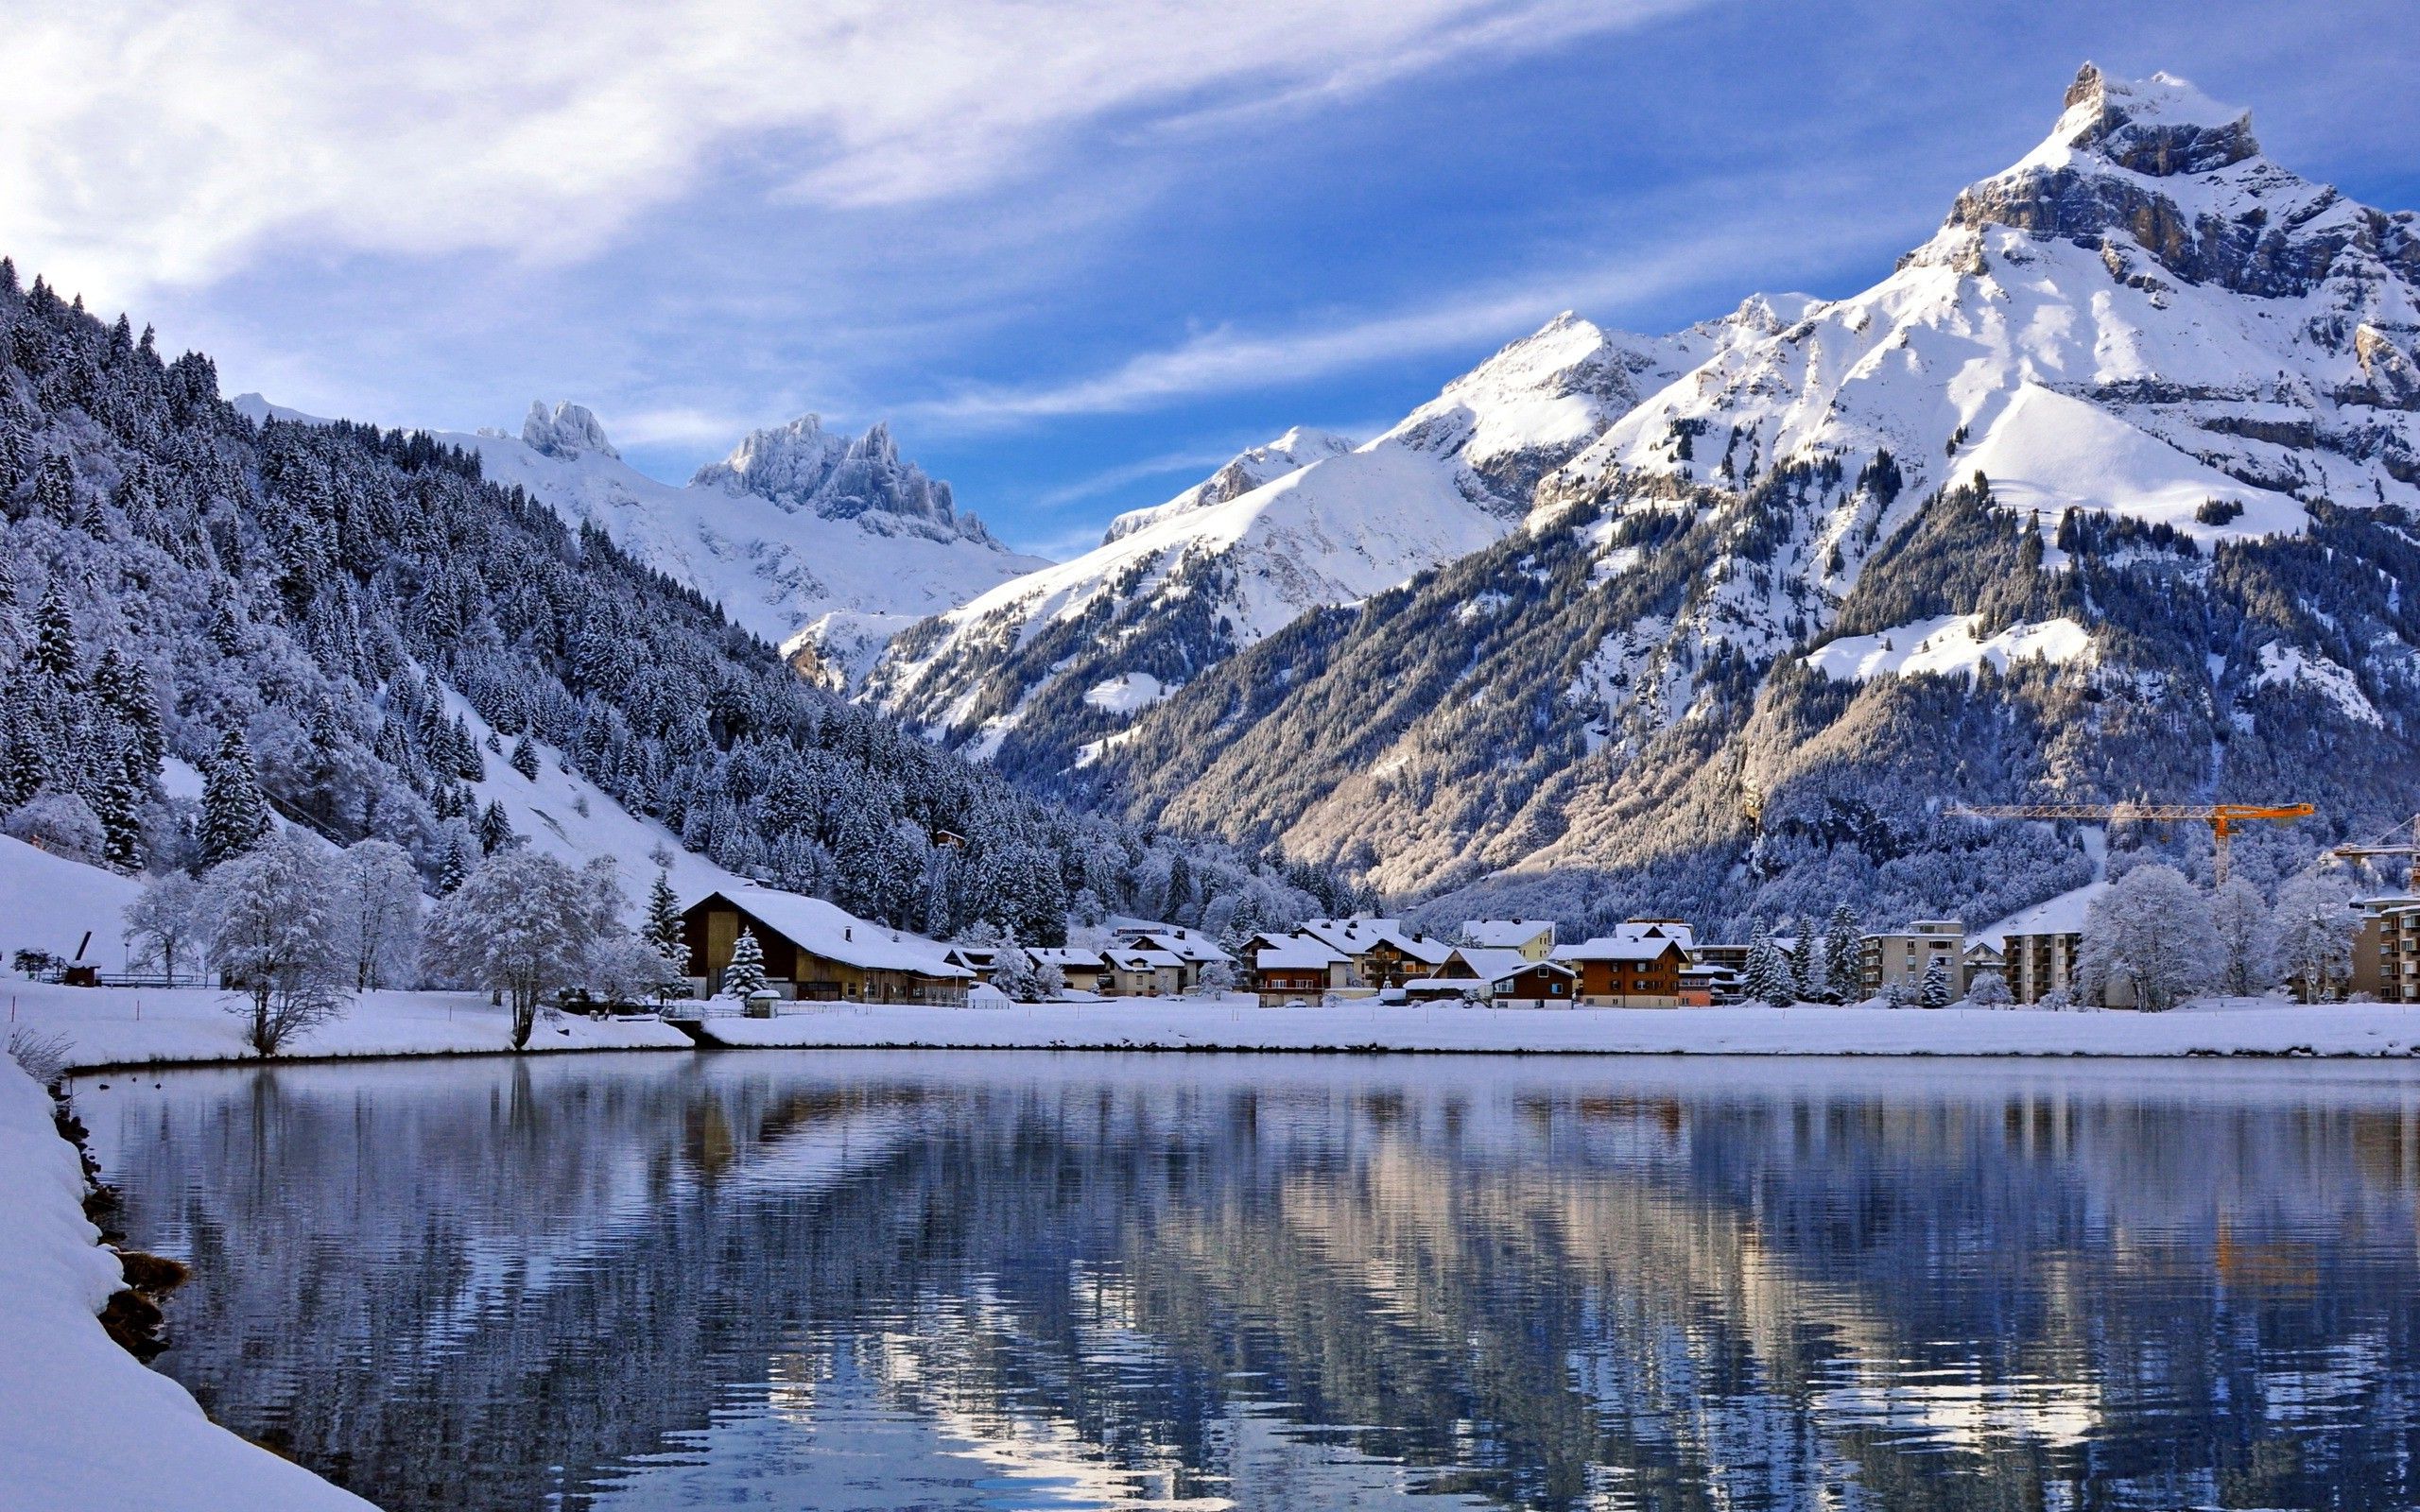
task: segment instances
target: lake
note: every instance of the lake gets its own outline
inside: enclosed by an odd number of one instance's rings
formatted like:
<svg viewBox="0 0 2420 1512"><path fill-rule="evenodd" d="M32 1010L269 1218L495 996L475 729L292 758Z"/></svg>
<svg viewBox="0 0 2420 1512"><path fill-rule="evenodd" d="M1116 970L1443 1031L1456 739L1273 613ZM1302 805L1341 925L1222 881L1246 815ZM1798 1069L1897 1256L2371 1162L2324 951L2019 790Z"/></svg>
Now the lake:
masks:
<svg viewBox="0 0 2420 1512"><path fill-rule="evenodd" d="M2420 1500L2420 1067L2340 1062L1796 1060L735 1052L182 1071L79 1077L76 1096L108 1178L125 1189L130 1242L191 1263L161 1362L222 1422L390 1508L1256 1508L2408 1507Z"/></svg>

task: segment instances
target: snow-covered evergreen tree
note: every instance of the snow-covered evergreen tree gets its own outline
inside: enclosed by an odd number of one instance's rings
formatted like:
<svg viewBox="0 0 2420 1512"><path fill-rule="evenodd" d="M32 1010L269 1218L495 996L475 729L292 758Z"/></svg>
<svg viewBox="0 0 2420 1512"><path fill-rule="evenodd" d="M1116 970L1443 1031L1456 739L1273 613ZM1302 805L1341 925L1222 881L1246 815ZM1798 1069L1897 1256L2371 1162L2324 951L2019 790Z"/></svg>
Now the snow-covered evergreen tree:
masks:
<svg viewBox="0 0 2420 1512"><path fill-rule="evenodd" d="M2359 917L2351 906L2351 889L2337 877L2307 872L2288 880L2280 888L2274 917L2276 932L2275 964L2304 1003L2316 1003L2335 994L2349 971Z"/></svg>
<svg viewBox="0 0 2420 1512"><path fill-rule="evenodd" d="M513 746L508 761L512 769L527 780L534 782L539 774L540 763L535 747L526 730Z"/></svg>
<svg viewBox="0 0 2420 1512"><path fill-rule="evenodd" d="M996 948L990 980L992 985L1017 1002L1035 1002L1042 996L1033 960L1011 939Z"/></svg>
<svg viewBox="0 0 2420 1512"><path fill-rule="evenodd" d="M1743 981L1743 992L1747 999L1775 1005L1787 1005L1798 1000L1798 989L1789 959L1774 942L1760 920L1753 930Z"/></svg>
<svg viewBox="0 0 2420 1512"><path fill-rule="evenodd" d="M203 866L213 868L254 848L275 831L274 819L259 784L251 750L240 732L231 728L223 733L216 754L205 773L199 842Z"/></svg>
<svg viewBox="0 0 2420 1512"><path fill-rule="evenodd" d="M691 954L685 939L683 913L666 868L660 868L649 889L641 936L662 964L658 991L690 973Z"/></svg>
<svg viewBox="0 0 2420 1512"><path fill-rule="evenodd" d="M1936 954L1928 963L1921 980L1916 1002L1920 1007L1929 1009L1945 1008L1953 1001L1946 955Z"/></svg>
<svg viewBox="0 0 2420 1512"><path fill-rule="evenodd" d="M1856 1001L1860 996L1862 977L1861 936L1854 913L1846 903L1834 906L1826 925L1824 950L1827 984L1834 995L1833 1001L1844 1003Z"/></svg>
<svg viewBox="0 0 2420 1512"><path fill-rule="evenodd" d="M1796 925L1797 934L1790 954L1791 969L1800 999L1814 1002L1835 1002L1826 970L1826 959L1812 917L1801 915Z"/></svg>
<svg viewBox="0 0 2420 1512"><path fill-rule="evenodd" d="M735 943L731 959L721 974L718 996L743 1001L767 989L768 983L761 945L751 928L743 926Z"/></svg>

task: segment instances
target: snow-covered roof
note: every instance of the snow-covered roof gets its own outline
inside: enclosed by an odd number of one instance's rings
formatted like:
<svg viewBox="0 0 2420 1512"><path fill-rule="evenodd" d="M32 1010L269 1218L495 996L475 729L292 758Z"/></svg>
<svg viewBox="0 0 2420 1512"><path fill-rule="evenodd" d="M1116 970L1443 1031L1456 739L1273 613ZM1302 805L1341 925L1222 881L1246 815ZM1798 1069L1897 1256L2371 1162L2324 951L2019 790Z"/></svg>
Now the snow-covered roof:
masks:
<svg viewBox="0 0 2420 1512"><path fill-rule="evenodd" d="M1026 953L1037 963L1056 966L1063 970L1074 969L1098 971L1107 965L1100 953L1078 947L1030 947Z"/></svg>
<svg viewBox="0 0 2420 1512"><path fill-rule="evenodd" d="M1305 920L1298 932L1318 938L1347 955L1361 955L1383 944L1390 945L1407 956L1431 965L1442 964L1453 947L1405 929L1399 919L1356 917Z"/></svg>
<svg viewBox="0 0 2420 1512"><path fill-rule="evenodd" d="M1116 949L1106 953L1107 963L1120 970L1132 971L1147 971L1180 968L1184 964L1182 958L1170 952L1152 949Z"/></svg>
<svg viewBox="0 0 2420 1512"><path fill-rule="evenodd" d="M1460 934L1475 947L1491 948L1517 947L1533 941L1542 934L1551 936L1556 926L1551 919L1469 919L1461 925Z"/></svg>
<svg viewBox="0 0 2420 1512"><path fill-rule="evenodd" d="M1670 951L1686 952L1684 942L1668 935L1624 936L1618 935L1596 937L1586 941L1557 947L1552 958L1563 961L1653 961Z"/></svg>
<svg viewBox="0 0 2420 1512"><path fill-rule="evenodd" d="M1224 962L1232 958L1211 936L1200 931L1173 925L1149 925L1122 930L1128 945L1165 951L1191 963Z"/></svg>
<svg viewBox="0 0 2420 1512"><path fill-rule="evenodd" d="M690 909L717 897L814 954L864 970L905 971L936 977L965 978L974 973L945 958L948 948L927 938L887 928L858 918L821 899L758 885L741 885L714 890L688 905Z"/></svg>
<svg viewBox="0 0 2420 1512"><path fill-rule="evenodd" d="M1975 932L1975 937L2005 949L2010 936L2064 935L2081 933L2090 902L2107 889L2107 882L2096 881L2031 906Z"/></svg>
<svg viewBox="0 0 2420 1512"><path fill-rule="evenodd" d="M1612 932L1612 937L1622 939L1651 940L1668 939L1678 943L1685 952L1694 949L1694 932L1692 926L1683 920L1661 919L1632 919L1616 925Z"/></svg>
<svg viewBox="0 0 2420 1512"><path fill-rule="evenodd" d="M1533 963L1518 950L1507 947L1464 946L1455 949L1449 955L1447 965L1458 956L1478 978L1489 982L1512 974Z"/></svg>
<svg viewBox="0 0 2420 1512"><path fill-rule="evenodd" d="M1262 948L1256 954L1255 963L1260 970L1323 970L1345 957L1315 937L1298 936Z"/></svg>

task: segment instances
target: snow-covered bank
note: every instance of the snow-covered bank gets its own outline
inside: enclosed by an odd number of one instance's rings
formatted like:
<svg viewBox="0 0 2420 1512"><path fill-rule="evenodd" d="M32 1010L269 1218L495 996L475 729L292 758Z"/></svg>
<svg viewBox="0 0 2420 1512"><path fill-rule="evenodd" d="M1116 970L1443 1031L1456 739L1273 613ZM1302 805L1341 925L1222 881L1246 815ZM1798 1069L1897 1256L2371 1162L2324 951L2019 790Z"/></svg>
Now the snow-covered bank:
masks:
<svg viewBox="0 0 2420 1512"><path fill-rule="evenodd" d="M2228 1000L2156 1014L1968 1009L1894 1010L1811 1005L1678 1009L1514 1010L1355 1004L1344 1007L1261 1008L1245 999L1219 1002L1121 1000L1097 1004L1053 1004L990 1011L935 1008L790 1005L775 1020L716 1019L704 1026L710 1040L731 1047L913 1047L1624 1054L1955 1056L2420 1055L2420 1005L2344 1005L2307 1007L2265 1000Z"/></svg>
<svg viewBox="0 0 2420 1512"><path fill-rule="evenodd" d="M64 1039L69 1069L252 1059L242 1039L243 1022L226 1010L228 995L213 989L81 988L19 981L5 986L9 1020ZM355 997L344 1018L301 1035L280 1058L460 1055L510 1050L510 1009L491 1005L484 994L437 991L376 991ZM603 1021L565 1016L540 1022L527 1048L532 1052L683 1049L692 1043L680 1030L652 1019Z"/></svg>
<svg viewBox="0 0 2420 1512"><path fill-rule="evenodd" d="M50 1102L29 1077L0 1057L0 1503L22 1508L277 1509L368 1508L370 1504L211 1423L183 1386L138 1363L107 1335L95 1314L102 1303L124 1284L115 1254L98 1246L96 1231L82 1211L83 1177L78 1155L52 1126Z"/></svg>

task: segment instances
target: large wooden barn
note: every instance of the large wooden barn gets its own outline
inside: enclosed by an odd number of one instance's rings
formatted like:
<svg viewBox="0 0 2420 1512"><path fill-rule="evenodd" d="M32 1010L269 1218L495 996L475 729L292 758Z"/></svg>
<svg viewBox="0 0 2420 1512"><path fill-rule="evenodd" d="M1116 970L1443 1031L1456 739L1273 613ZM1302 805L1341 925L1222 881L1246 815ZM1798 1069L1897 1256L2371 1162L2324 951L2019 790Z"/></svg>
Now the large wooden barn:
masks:
<svg viewBox="0 0 2420 1512"><path fill-rule="evenodd" d="M752 931L761 947L768 982L783 996L807 1000L877 1004L962 1005L975 973L945 959L945 948L926 939L860 919L824 900L768 887L750 885L710 892L683 911L683 933L693 972L703 972L708 992L717 991L742 928Z"/></svg>

